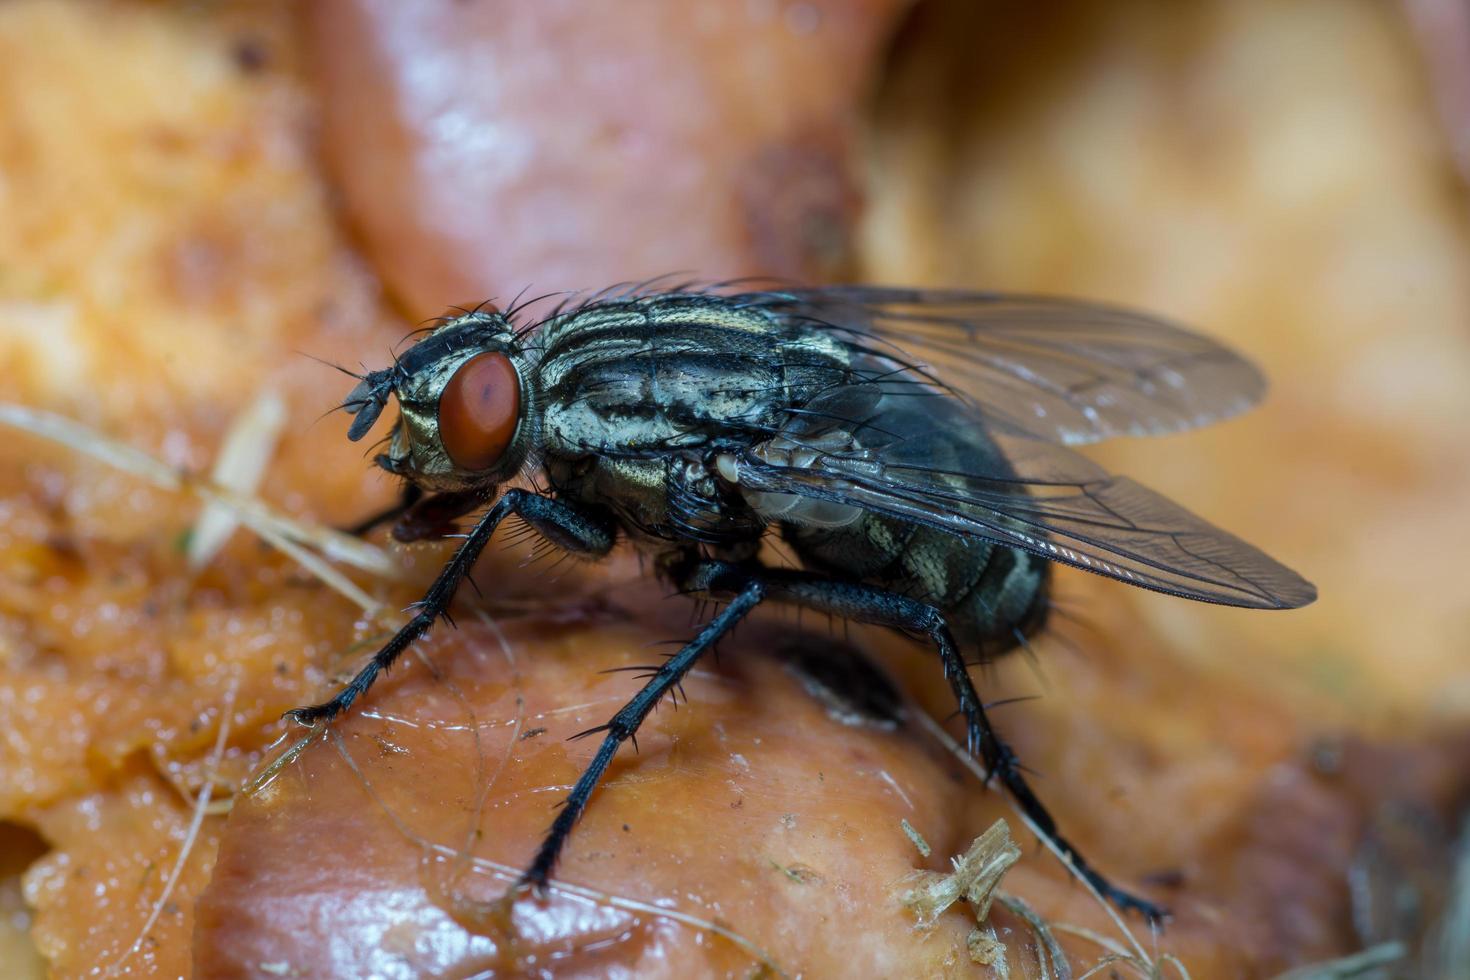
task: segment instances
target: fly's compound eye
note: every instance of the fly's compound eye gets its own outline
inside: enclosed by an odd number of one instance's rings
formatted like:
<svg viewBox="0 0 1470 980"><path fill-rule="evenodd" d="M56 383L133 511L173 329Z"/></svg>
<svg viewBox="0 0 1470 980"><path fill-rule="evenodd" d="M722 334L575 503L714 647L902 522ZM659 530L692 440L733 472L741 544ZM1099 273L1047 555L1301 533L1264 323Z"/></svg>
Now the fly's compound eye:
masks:
<svg viewBox="0 0 1470 980"><path fill-rule="evenodd" d="M438 406L439 439L451 461L462 470L477 471L491 468L498 462L513 438L519 421L520 401L519 379L508 357L501 352L488 352L474 356L461 365L443 389Z"/></svg>

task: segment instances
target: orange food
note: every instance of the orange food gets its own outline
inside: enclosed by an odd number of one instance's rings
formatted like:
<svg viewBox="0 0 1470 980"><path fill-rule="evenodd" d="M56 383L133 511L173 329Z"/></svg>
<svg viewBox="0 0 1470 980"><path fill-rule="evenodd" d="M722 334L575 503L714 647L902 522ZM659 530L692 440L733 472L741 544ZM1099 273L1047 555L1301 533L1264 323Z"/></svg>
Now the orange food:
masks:
<svg viewBox="0 0 1470 980"><path fill-rule="evenodd" d="M853 264L852 231L861 211L860 110L894 20L907 0L818 0L692 4L673 0L612 6L565 2L377 5L356 0L321 0L306 11L314 76L321 82L325 156L367 250L389 287L415 318L437 314L448 304L586 288L668 274L726 277L760 274L820 281L846 272Z"/></svg>
<svg viewBox="0 0 1470 980"><path fill-rule="evenodd" d="M1175 909L1159 944L1201 978L1264 975L1390 938L1420 941L1381 902L1411 895L1432 921L1457 825L1470 694L1463 654L1466 419L1470 414L1470 223L1435 130L1404 28L1381 4L1121 3L995 8L962 1L923 4L884 63L896 3L744 3L705 16L683 2L590 19L583 5L313 3L302 42L292 2L179 5L16 0L0 6L0 372L5 398L57 411L192 472L208 472L226 432L264 387L281 395L290 417L259 494L302 520L345 525L386 503L395 490L344 437L342 377L297 352L378 368L411 325L385 303L376 275L416 317L526 286L588 286L675 269L833 276L855 255L868 278L1088 294L1154 308L1226 337L1263 362L1276 387L1263 411L1205 434L1106 446L1103 457L1270 547L1319 582L1324 599L1305 613L1258 615L1187 605L1064 571L1057 579L1061 612L1037 650L976 671L987 700L1042 696L994 711L1062 826L1102 870ZM1024 851L1001 885L1054 923L1079 975L1104 954L1068 924L1124 941L1110 919L933 734L952 707L934 659L903 640L854 629L849 640L777 611L753 619L616 760L581 823L547 902L499 903L594 746L567 738L608 718L636 686L626 672L689 631L692 614L621 553L604 565L526 566L527 549L489 550L454 616L343 719L248 792L241 789L280 755L281 711L320 700L391 628L242 531L198 574L187 569L197 504L47 442L8 432L0 448L0 795L0 963L70 976L115 966L155 976L489 969L747 975L971 975L973 913L956 905L923 932L896 894L908 871L938 870L1001 816ZM387 610L421 598L452 543L395 550L396 579L351 574ZM899 721L825 691L808 657L847 677L855 650L894 682ZM1015 975L1036 956L1030 928L998 905L990 917ZM467 453L508 414L495 395L464 416ZM869 143L854 140L870 79ZM320 117L333 179L313 153ZM373 272L342 226L360 231ZM922 857L900 820L933 845Z"/></svg>

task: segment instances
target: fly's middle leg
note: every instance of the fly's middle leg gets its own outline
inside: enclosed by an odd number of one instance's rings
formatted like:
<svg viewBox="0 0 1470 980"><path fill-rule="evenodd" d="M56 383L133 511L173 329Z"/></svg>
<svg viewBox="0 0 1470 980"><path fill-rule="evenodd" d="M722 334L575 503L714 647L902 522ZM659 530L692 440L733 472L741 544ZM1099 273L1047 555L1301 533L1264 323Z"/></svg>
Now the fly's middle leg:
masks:
<svg viewBox="0 0 1470 980"><path fill-rule="evenodd" d="M764 599L765 589L759 580L751 579L743 582L730 582L735 597L693 639L655 670L643 688L607 723L574 736L578 738L605 732L601 745L565 800L536 856L521 878L519 885L539 889L545 886L577 820L585 808L593 791L624 741L633 740L636 749L636 732L653 708L671 690L675 688L697 661Z"/></svg>

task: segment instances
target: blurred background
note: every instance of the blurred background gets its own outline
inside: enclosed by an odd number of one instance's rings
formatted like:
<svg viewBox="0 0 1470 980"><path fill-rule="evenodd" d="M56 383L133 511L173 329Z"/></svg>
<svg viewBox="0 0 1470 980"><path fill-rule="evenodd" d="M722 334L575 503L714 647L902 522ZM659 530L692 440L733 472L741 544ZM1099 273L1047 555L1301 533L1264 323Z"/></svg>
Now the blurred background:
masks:
<svg viewBox="0 0 1470 980"><path fill-rule="evenodd" d="M1133 922L1144 960L1177 955L1193 977L1266 976L1374 948L1400 954L1376 976L1470 976L1470 907L1463 813L1470 784L1470 595L1461 566L1470 537L1470 9L1453 0L1074 0L1045 4L933 0L539 2L8 0L0 5L0 399L68 415L179 467L207 473L234 421L265 391L280 397L288 420L260 477L260 497L302 518L347 525L394 495L330 415L346 380L310 357L378 368L405 332L450 305L676 273L984 288L1081 296L1149 309L1226 340L1263 366L1274 388L1256 412L1201 433L1109 444L1092 454L1268 550L1315 581L1322 599L1302 612L1261 614L1202 607L1063 572L1059 590L1083 622L1060 623L1033 665L1015 656L979 675L988 698L1040 695L999 715L1061 822L1095 864L1176 910L1161 936ZM197 505L30 436L8 433L0 448L0 955L8 975L416 975L987 975L962 906L918 930L892 891L905 869L939 869L1007 809L907 726L845 729L812 704L797 673L762 655L797 634L777 615L690 684L691 710L660 713L648 745L615 768L569 851L566 878L629 901L565 897L508 925L486 911L497 882L438 867L432 842L519 867L591 746L561 740L607 716L632 689L601 669L647 659L646 645L688 627L629 561L571 572L570 609L513 615L492 601L547 593L503 555L478 576L496 619L434 640L433 662L396 671L372 709L338 726L357 754L319 742L268 795L235 793L281 731L279 712L319 694L379 627L242 532L198 574L180 556ZM1004 883L1051 921L1123 936L1013 820L1024 855ZM917 704L944 719L944 689L927 658L892 640L854 635ZM402 551L403 581L364 584L396 609L416 596L444 556L435 548ZM1038 976L1030 929L997 910L1012 975ZM1109 950L1060 930L1077 976ZM187 831L200 787L215 789L196 840ZM926 860L897 828L902 816L935 846Z"/></svg>

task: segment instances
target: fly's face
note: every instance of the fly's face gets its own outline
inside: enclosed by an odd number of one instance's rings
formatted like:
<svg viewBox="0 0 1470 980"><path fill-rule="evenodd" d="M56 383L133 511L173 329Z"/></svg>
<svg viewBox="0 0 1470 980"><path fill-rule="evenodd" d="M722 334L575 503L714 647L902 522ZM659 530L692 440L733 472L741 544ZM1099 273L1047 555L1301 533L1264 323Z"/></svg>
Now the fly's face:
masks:
<svg viewBox="0 0 1470 980"><path fill-rule="evenodd" d="M532 368L519 348L512 326L500 313L474 312L448 321L410 348L391 368L369 373L351 392L344 407L355 416L348 438L360 440L371 428L392 394L397 399L401 414L391 436L388 452L377 457L378 465L426 489L436 491L460 491L503 482L519 469L529 452L531 395L525 381Z"/></svg>

